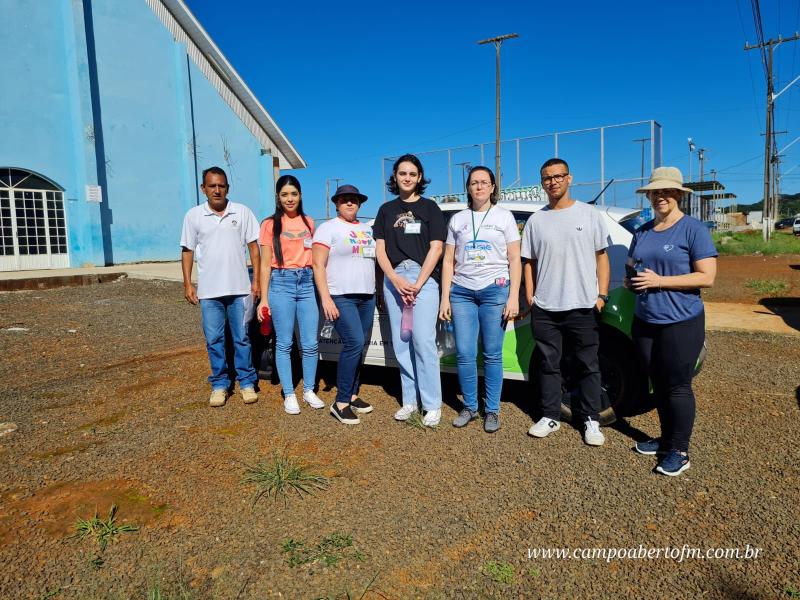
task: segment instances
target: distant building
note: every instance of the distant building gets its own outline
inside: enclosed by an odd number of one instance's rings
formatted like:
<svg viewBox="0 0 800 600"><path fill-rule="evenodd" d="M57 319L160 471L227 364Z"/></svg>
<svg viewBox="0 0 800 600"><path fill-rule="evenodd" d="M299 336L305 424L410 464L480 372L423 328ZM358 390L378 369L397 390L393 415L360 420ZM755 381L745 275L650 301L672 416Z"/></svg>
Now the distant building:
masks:
<svg viewBox="0 0 800 600"><path fill-rule="evenodd" d="M763 211L751 211L746 214L746 224L753 226L760 226L762 222L763 216Z"/></svg>
<svg viewBox="0 0 800 600"><path fill-rule="evenodd" d="M231 187L230 197L251 207L260 218L272 211L275 168L303 168L305 162L181 0L0 0L5 27L0 38L1 73L0 100L0 270L39 269L178 258L181 221L186 210L204 200L198 189L201 170L215 164L228 171Z"/></svg>

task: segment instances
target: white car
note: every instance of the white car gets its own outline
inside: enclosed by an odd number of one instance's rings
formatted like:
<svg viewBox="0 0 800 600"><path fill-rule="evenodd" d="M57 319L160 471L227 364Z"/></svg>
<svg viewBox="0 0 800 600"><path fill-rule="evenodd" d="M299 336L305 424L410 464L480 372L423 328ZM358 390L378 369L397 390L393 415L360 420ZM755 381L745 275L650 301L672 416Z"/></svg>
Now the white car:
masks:
<svg viewBox="0 0 800 600"><path fill-rule="evenodd" d="M793 234L796 236L800 236L800 217L798 217L794 219L792 227Z"/></svg>
<svg viewBox="0 0 800 600"><path fill-rule="evenodd" d="M632 414L652 408L633 406L637 399L647 397L646 381L632 360L633 350L630 334L635 296L622 286L628 249L632 238L633 225L639 213L638 209L596 206L604 217L609 233L609 254L611 269L610 299L601 316L600 364L602 373L604 404L601 420L604 424L612 422L617 414ZM503 350L504 378L515 380L527 380L532 376L531 359L535 345L530 324L530 308L521 297L519 318L507 324ZM376 310L374 324L365 359L365 364L386 367L397 367L392 345L388 315L385 310ZM511 211L517 221L521 233L530 215L544 207L545 203L519 202L505 202L498 205ZM446 350L442 344L443 330L440 326L437 338L440 354L441 371L456 373L456 357L454 348ZM321 360L336 361L341 348L339 340L335 333L331 339L321 339L319 347ZM467 208L466 203L444 203L440 205L447 221L457 212ZM567 359L563 369L566 381L564 412L569 418L571 394L568 375L569 367ZM479 358L479 373L482 365Z"/></svg>

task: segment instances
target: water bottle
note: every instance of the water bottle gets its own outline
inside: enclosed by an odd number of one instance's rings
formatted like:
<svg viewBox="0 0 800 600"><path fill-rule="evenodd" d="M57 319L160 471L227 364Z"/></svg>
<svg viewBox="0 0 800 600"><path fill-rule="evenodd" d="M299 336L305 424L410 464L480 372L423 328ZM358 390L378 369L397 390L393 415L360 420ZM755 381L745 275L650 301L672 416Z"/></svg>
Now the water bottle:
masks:
<svg viewBox="0 0 800 600"><path fill-rule="evenodd" d="M642 260L640 259L636 259L634 263L634 268L637 273L643 273L645 269L645 267ZM638 292L641 295L646 295L647 293L647 289L645 289Z"/></svg>
<svg viewBox="0 0 800 600"><path fill-rule="evenodd" d="M260 333L265 336L269 336L272 331L272 322L270 313L268 307L264 306L262 309L262 320L260 326Z"/></svg>
<svg viewBox="0 0 800 600"><path fill-rule="evenodd" d="M402 311L400 334L401 339L403 342L407 342L412 338L413 324L413 304L404 303Z"/></svg>
<svg viewBox="0 0 800 600"><path fill-rule="evenodd" d="M325 340L329 340L332 338L334 327L334 321L330 319L326 319L323 325L320 333L320 337Z"/></svg>
<svg viewBox="0 0 800 600"><path fill-rule="evenodd" d="M444 326L444 336L443 345L445 352L452 352L455 348L455 343L454 328L452 320L446 320Z"/></svg>

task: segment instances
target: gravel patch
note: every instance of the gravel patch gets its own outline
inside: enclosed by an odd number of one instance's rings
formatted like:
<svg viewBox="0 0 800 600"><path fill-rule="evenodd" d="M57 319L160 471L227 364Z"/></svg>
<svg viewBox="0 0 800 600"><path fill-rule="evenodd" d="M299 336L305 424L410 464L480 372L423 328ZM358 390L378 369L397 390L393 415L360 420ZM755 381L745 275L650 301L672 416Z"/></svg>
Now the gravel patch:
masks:
<svg viewBox="0 0 800 600"><path fill-rule="evenodd" d="M207 364L197 310L182 299L182 287L175 283L124 280L90 287L0 294L0 346L3 350L0 422L16 423L18 430L0 439L0 598L143 598L157 585L173 593L183 584L194 599L359 597L369 585L365 598L654 597L777 598L800 589L800 477L796 441L799 437L800 338L731 332L709 332L709 357L696 382L698 410L689 471L676 479L653 474L654 461L630 451L634 442L658 431L653 412L606 429L606 446L590 449L570 425L542 441L528 437L530 392L523 383L504 387L500 432L485 435L479 420L459 431L448 424L458 412L457 379L446 375L442 425L433 432L395 423L399 376L387 369L365 368L362 397L376 407L358 426L341 426L326 410L284 414L278 387L262 381L258 404L244 406L237 394L220 410L207 407ZM241 483L247 464L279 451L303 457L331 481L328 489L300 499L251 501L256 488ZM758 557L749 559L552 559L528 557L529 548L684 548L760 548ZM121 522L140 526L109 543L99 569L91 564L97 548L71 537L77 517L105 516L114 502ZM290 539L314 549L335 533L350 537L351 545L325 559L290 567L285 542ZM319 395L329 404L336 394L323 367Z"/></svg>

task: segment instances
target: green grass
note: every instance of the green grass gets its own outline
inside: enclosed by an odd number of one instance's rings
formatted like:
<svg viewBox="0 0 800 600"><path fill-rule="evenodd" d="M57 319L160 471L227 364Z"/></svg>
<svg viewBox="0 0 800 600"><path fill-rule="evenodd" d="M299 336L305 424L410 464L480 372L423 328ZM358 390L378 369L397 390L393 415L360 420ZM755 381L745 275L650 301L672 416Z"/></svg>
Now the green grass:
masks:
<svg viewBox="0 0 800 600"><path fill-rule="evenodd" d="M326 566L331 566L336 564L350 552L357 561L365 561L365 555L354 547L352 536L348 534L334 533L322 538L316 545L309 547L304 541L291 538L286 539L282 544L282 550L287 556L287 563L289 567L316 562L320 562Z"/></svg>
<svg viewBox="0 0 800 600"><path fill-rule="evenodd" d="M376 595L381 598L388 600L388 597L379 590L373 587L373 585L379 574L378 571L372 578L360 594L358 595L352 594L348 588L343 593L325 596L319 596L314 600L363 600L367 594Z"/></svg>
<svg viewBox="0 0 800 600"><path fill-rule="evenodd" d="M423 419L423 415L421 411L414 411L405 422L406 425L423 430L437 430L438 426L429 427L424 424Z"/></svg>
<svg viewBox="0 0 800 600"><path fill-rule="evenodd" d="M177 590L173 593L163 588L161 582L154 582L148 587L147 600L192 600L192 593L183 585L179 585Z"/></svg>
<svg viewBox="0 0 800 600"><path fill-rule="evenodd" d="M491 578L494 582L504 584L511 584L514 580L514 568L508 563L492 561L488 561L483 566L482 570L484 574Z"/></svg>
<svg viewBox="0 0 800 600"><path fill-rule="evenodd" d="M271 459L251 464L245 464L245 474L240 483L255 485L256 491L252 501L254 505L265 495L275 500L281 497L287 502L289 495L296 494L301 498L305 495L310 495L319 490L326 490L329 486L329 479L323 475L311 471L311 465L301 457L291 456L285 451L281 452L275 451Z"/></svg>
<svg viewBox="0 0 800 600"><path fill-rule="evenodd" d="M767 255L800 254L800 239L789 233L773 232L770 242L764 242L762 238L762 231L737 232L712 232L712 238L719 254L724 255Z"/></svg>
<svg viewBox="0 0 800 600"><path fill-rule="evenodd" d="M108 543L122 533L129 532L134 532L138 530L138 526L127 524L121 525L117 525L116 521L117 515L117 506L113 503L106 520L101 519L98 512L91 518L87 520L79 518L74 526L76 531L75 537L81 540L88 538L93 539L98 545L100 552L104 552L106 550Z"/></svg>
<svg viewBox="0 0 800 600"><path fill-rule="evenodd" d="M773 296L778 296L788 291L791 287L790 283L785 280L749 280L744 284L745 287L762 295Z"/></svg>
<svg viewBox="0 0 800 600"><path fill-rule="evenodd" d="M783 590L786 597L793 598L800 598L800 590L790 585L785 585Z"/></svg>

